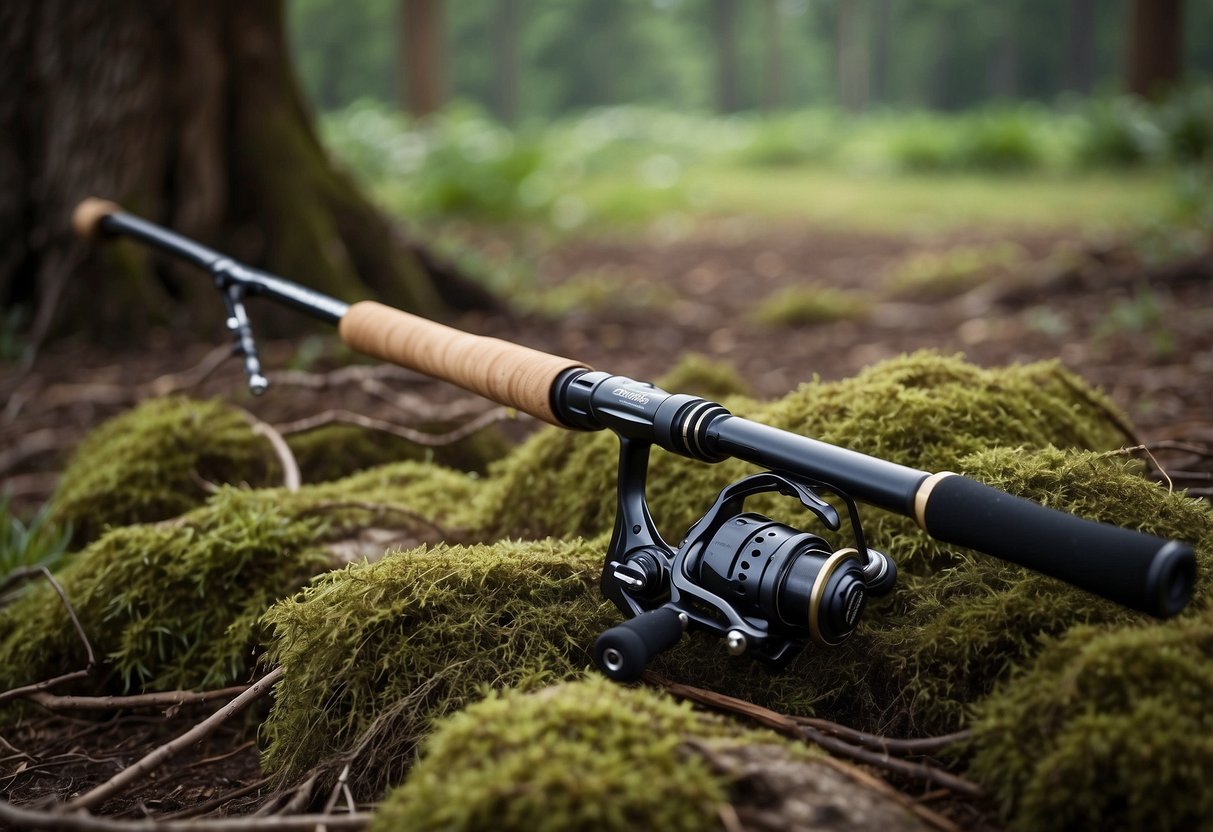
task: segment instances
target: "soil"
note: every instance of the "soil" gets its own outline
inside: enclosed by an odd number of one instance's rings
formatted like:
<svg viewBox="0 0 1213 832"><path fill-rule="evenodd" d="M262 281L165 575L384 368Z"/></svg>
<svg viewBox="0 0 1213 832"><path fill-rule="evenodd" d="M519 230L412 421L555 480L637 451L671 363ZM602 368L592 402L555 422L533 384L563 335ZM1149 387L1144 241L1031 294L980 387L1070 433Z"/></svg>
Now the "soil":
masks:
<svg viewBox="0 0 1213 832"><path fill-rule="evenodd" d="M736 220L712 224L673 238L659 235L563 242L537 258L539 291L553 289L571 275L596 273L619 284L592 308L554 318L479 314L454 322L461 327L577 358L597 367L643 379L661 376L687 351L734 366L757 396L775 397L814 377L840 379L884 358L921 348L960 353L983 366L1057 358L1122 406L1175 485L1207 498L1213 488L1213 265L1213 251L1151 265L1126 244L1095 243L1067 234L1029 235L988 230L928 240L774 227ZM401 413L398 400L376 388L345 387L338 392L281 383L259 400L247 395L238 362L230 359L202 379L190 378L228 337L221 332L205 341L153 331L138 345L123 349L63 341L44 348L30 368L5 367L0 374L0 491L9 491L14 509L30 512L49 497L71 449L86 431L149 394L177 388L196 396L225 395L272 424L299 419L336 407L395 422L426 421L425 414ZM206 708L164 716L154 711L99 721L37 715L0 732L0 796L16 804L35 805L80 793L200 719ZM97 811L126 817L163 816L207 804L207 813L248 814L271 798L290 799L260 780L251 719L245 728L228 728ZM962 292L897 295L888 290L889 275L914 252L987 244L1011 238L1023 247L1023 261ZM866 317L792 326L759 325L750 315L758 302L781 289L810 282L869 293L875 299ZM318 374L348 362L331 340L312 337L261 344L263 364L272 372L307 358L307 369ZM444 385L406 373L391 383L395 391L422 397L428 408L489 408ZM989 816L964 801L951 814L966 826L984 824ZM498 236L478 240L490 261L518 242ZM247 794L223 802L223 795L250 786ZM519 435L531 427L521 420L508 429ZM327 794L313 795L312 808L323 807Z"/></svg>

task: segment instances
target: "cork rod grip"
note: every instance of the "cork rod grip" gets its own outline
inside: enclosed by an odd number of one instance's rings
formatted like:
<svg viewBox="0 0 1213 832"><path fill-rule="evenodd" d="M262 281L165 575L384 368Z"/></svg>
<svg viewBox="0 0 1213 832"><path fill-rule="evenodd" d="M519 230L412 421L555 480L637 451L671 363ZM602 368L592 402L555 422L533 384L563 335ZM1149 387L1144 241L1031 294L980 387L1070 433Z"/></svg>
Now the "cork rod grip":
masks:
<svg viewBox="0 0 1213 832"><path fill-rule="evenodd" d="M342 340L357 351L452 383L504 405L510 406L553 424L563 425L552 410L551 390L558 377L566 370L585 367L582 363L497 339L465 333L372 301L354 303L340 320L339 333Z"/></svg>

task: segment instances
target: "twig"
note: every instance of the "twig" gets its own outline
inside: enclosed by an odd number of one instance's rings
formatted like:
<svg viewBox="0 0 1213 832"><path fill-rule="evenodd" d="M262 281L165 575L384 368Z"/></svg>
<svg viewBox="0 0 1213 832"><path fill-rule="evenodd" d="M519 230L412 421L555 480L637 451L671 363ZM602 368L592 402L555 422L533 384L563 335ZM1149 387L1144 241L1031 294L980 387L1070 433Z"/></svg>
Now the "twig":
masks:
<svg viewBox="0 0 1213 832"><path fill-rule="evenodd" d="M255 746L257 740L249 740L224 753L201 759L184 766L185 769L190 769L205 766L231 758L251 747Z"/></svg>
<svg viewBox="0 0 1213 832"><path fill-rule="evenodd" d="M249 411L242 409L242 413L251 426L255 434L266 437L276 453L283 468L285 488L292 493L298 492L301 484L301 475L297 461L291 449L281 434L271 425L261 420Z"/></svg>
<svg viewBox="0 0 1213 832"><path fill-rule="evenodd" d="M387 504L358 501L332 501L313 505L301 512L302 516L331 510L346 509L359 509L377 514L397 514L414 522L428 527L438 534L440 538L449 540L453 537L447 530L430 520L417 513L403 507Z"/></svg>
<svg viewBox="0 0 1213 832"><path fill-rule="evenodd" d="M345 785L350 771L350 764L346 763L339 774L337 779L332 789L321 814L326 815L331 814L335 806L337 799L341 792L341 787ZM354 811L355 807L351 805L349 810Z"/></svg>
<svg viewBox="0 0 1213 832"><path fill-rule="evenodd" d="M260 818L229 818L174 820L165 821L156 819L122 820L98 817L85 813L71 813L56 811L36 811L16 807L0 800L0 819L14 828L60 832L311 832L320 824L332 830L359 830L368 827L373 815L368 813L329 816L311 815L279 816Z"/></svg>
<svg viewBox="0 0 1213 832"><path fill-rule="evenodd" d="M29 580L38 575L41 574L40 567L31 566L17 568L6 574L0 582L0 597L12 587Z"/></svg>
<svg viewBox="0 0 1213 832"><path fill-rule="evenodd" d="M489 411L454 430L440 434L429 433L344 410L328 410L314 416L275 426L283 436L314 430L334 424L348 424L386 433L426 447L439 447L452 444L510 415L511 411L503 406Z"/></svg>
<svg viewBox="0 0 1213 832"><path fill-rule="evenodd" d="M40 693L27 697L41 706L53 711L109 711L138 708L177 708L185 704L202 703L217 699L228 698L246 691L249 686L236 686L227 688L200 692L180 690L121 696L68 696Z"/></svg>
<svg viewBox="0 0 1213 832"><path fill-rule="evenodd" d="M914 763L880 754L849 743L810 726L799 725L793 718L748 702L718 693L670 681L651 673L645 673L645 680L659 685L675 696L697 702L708 707L744 716L786 735L815 744L830 752L905 776L947 788L966 797L981 797L984 791L978 784L933 766L921 763Z"/></svg>
<svg viewBox="0 0 1213 832"><path fill-rule="evenodd" d="M296 788L291 798L282 809L279 814L288 815L296 814L306 809L312 797L320 772L315 772ZM327 809L321 814L325 815L329 814Z"/></svg>
<svg viewBox="0 0 1213 832"><path fill-rule="evenodd" d="M272 778L267 777L247 785L220 795L205 802L161 817L157 819L163 821L182 819L204 814L228 802L245 796L254 792L268 784Z"/></svg>
<svg viewBox="0 0 1213 832"><path fill-rule="evenodd" d="M16 698L29 696L67 682L89 676L96 662L92 646L73 607L59 583L45 566L40 566L35 570L48 580L65 608L87 653L87 662L85 668L39 682L0 692L0 703Z"/></svg>
<svg viewBox="0 0 1213 832"><path fill-rule="evenodd" d="M209 735L228 719L240 712L249 704L267 693L283 674L283 667L276 667L234 699L229 704L176 739L156 749L103 784L69 802L67 809L86 809L94 807L120 792L130 784L199 740Z"/></svg>
<svg viewBox="0 0 1213 832"><path fill-rule="evenodd" d="M797 723L839 736L852 743L874 750L902 756L930 754L972 737L972 730L966 730L938 736L909 739L891 738L867 733L822 718L794 716L790 718Z"/></svg>
<svg viewBox="0 0 1213 832"><path fill-rule="evenodd" d="M201 361L192 368L178 373L167 374L139 386L140 395L162 396L181 391L196 386L209 377L232 356L231 346L225 345L213 349L206 354Z"/></svg>
<svg viewBox="0 0 1213 832"><path fill-rule="evenodd" d="M0 452L0 475L28 459L48 451L58 450L68 445L68 439L63 432L49 428L45 428L22 436L19 441L7 450Z"/></svg>

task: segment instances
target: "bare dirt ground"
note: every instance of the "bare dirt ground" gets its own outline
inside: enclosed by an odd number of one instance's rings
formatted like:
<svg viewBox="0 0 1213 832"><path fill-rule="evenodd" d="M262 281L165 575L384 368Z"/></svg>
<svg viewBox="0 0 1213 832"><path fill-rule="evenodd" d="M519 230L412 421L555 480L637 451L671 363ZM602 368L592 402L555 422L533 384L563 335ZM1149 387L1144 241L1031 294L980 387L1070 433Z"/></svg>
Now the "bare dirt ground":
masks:
<svg viewBox="0 0 1213 832"><path fill-rule="evenodd" d="M541 257L539 286L556 288L568 275L595 273L618 284L596 308L555 318L478 316L455 322L464 329L514 340L638 378L659 377L686 351L733 365L758 396L779 396L811 377L843 378L880 359L923 347L963 354L985 366L1055 358L1106 392L1125 410L1177 486L1206 497L1213 489L1213 312L1213 252L1149 266L1127 247L1068 239L1061 235L1015 236L1027 256L1000 279L949 294L894 295L887 291L888 275L915 250L984 244L1007 237L989 232L931 241L769 227L734 220L675 239L633 238L564 243ZM153 334L144 349L116 351L66 341L46 348L27 372L10 366L0 373L0 483L19 508L31 509L49 497L72 447L88 429L150 394L177 389L195 396L228 395L271 424L303 418L336 407L399 422L398 400L367 389L344 388L335 402L333 392L280 383L261 399L248 397L237 362L216 364L227 335L217 331L212 341L179 341ZM98 718L35 717L0 732L0 797L19 805L63 800L103 780L205 715L207 707L177 711L170 721L156 710ZM132 818L188 813L249 814L257 809L280 810L292 799L261 780L251 719L215 735L98 812ZM871 293L875 300L866 317L815 324L773 326L756 323L750 316L757 302L781 289L810 282ZM460 392L419 377L398 382L398 389L439 407L467 400ZM262 344L263 362L273 372L316 343L303 340ZM964 826L985 824L985 814L967 803L948 812ZM336 366L328 345L310 368L317 372ZM305 802L322 809L330 795L318 794ZM1080 256L1055 257L1064 244Z"/></svg>

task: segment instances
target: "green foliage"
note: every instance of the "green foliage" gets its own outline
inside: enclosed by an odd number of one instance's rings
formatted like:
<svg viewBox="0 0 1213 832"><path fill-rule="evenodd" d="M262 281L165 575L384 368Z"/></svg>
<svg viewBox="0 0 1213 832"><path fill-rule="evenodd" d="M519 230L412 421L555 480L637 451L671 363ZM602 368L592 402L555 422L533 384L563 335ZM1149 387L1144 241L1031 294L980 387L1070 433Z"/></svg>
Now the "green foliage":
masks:
<svg viewBox="0 0 1213 832"><path fill-rule="evenodd" d="M264 764L271 772L300 773L330 754L348 752L356 746L369 764L358 766L355 778L362 791L376 794L400 780L414 747L433 721L483 697L486 686L531 690L576 677L589 662L588 645L615 617L598 593L597 580L604 541L545 541L461 547L440 546L390 553L376 563L355 565L319 577L300 594L273 607L263 619L273 634L267 659L287 670L263 733L267 741Z"/></svg>
<svg viewBox="0 0 1213 832"><path fill-rule="evenodd" d="M675 366L655 381L656 386L668 391L699 396L714 401L719 401L728 397L750 395L749 384L732 365L720 358L711 358L695 353L689 353L682 356Z"/></svg>
<svg viewBox="0 0 1213 832"><path fill-rule="evenodd" d="M1078 164L1093 167L1124 167L1138 165L1159 157L1165 149L1165 136L1152 117L1148 105L1136 98L1123 96L1115 98L1095 101L1090 105L1080 128L1075 157Z"/></svg>
<svg viewBox="0 0 1213 832"><path fill-rule="evenodd" d="M1026 257L1026 251L1016 243L1001 242L988 245L960 246L941 252L923 251L912 254L897 264L888 277L887 284L889 291L897 295L912 295L943 296L961 293L1023 262Z"/></svg>
<svg viewBox="0 0 1213 832"><path fill-rule="evenodd" d="M153 398L102 425L89 434L73 454L52 500L51 518L56 524L73 526L77 544L96 540L107 527L173 518L206 501L205 482L265 485L280 477L280 468L266 440L255 435L241 412L217 400L199 401L181 397Z"/></svg>
<svg viewBox="0 0 1213 832"><path fill-rule="evenodd" d="M1213 797L1206 786L1213 767L1213 725L1207 705L1213 692L1213 616L1208 606L1180 621L1118 628L1076 627L1060 638L1049 640L1035 661L979 706L972 772L991 787L1004 811L1017 829L1050 830L1082 828L1179 830L1207 827L1213 817Z"/></svg>
<svg viewBox="0 0 1213 832"><path fill-rule="evenodd" d="M7 574L21 568L43 566L54 569L66 554L72 537L70 525L61 527L49 518L49 509L45 506L36 512L28 521L24 521L11 511L9 494L0 494L0 580Z"/></svg>
<svg viewBox="0 0 1213 832"><path fill-rule="evenodd" d="M838 289L824 284L793 285L770 295L751 309L750 318L760 324L771 326L789 326L808 325L863 318L871 311L872 299L864 293Z"/></svg>
<svg viewBox="0 0 1213 832"><path fill-rule="evenodd" d="M726 784L698 755L684 747L689 738L703 741L738 735L739 731L649 690L628 688L594 676L527 694L511 691L490 694L486 699L438 722L424 746L422 757L404 785L390 794L377 812L371 832L401 829L602 830L701 830L715 827L718 808L726 799Z"/></svg>
<svg viewBox="0 0 1213 832"><path fill-rule="evenodd" d="M315 542L322 519L295 516L282 506L286 501L277 491L245 492L225 488L205 506L176 521L115 528L79 553L56 575L105 667L99 671L103 689L165 689L227 685L244 679L257 639L256 621L271 603L291 591L330 560ZM0 688L24 684L85 667L86 655L66 611L49 585L40 583L0 612Z"/></svg>

